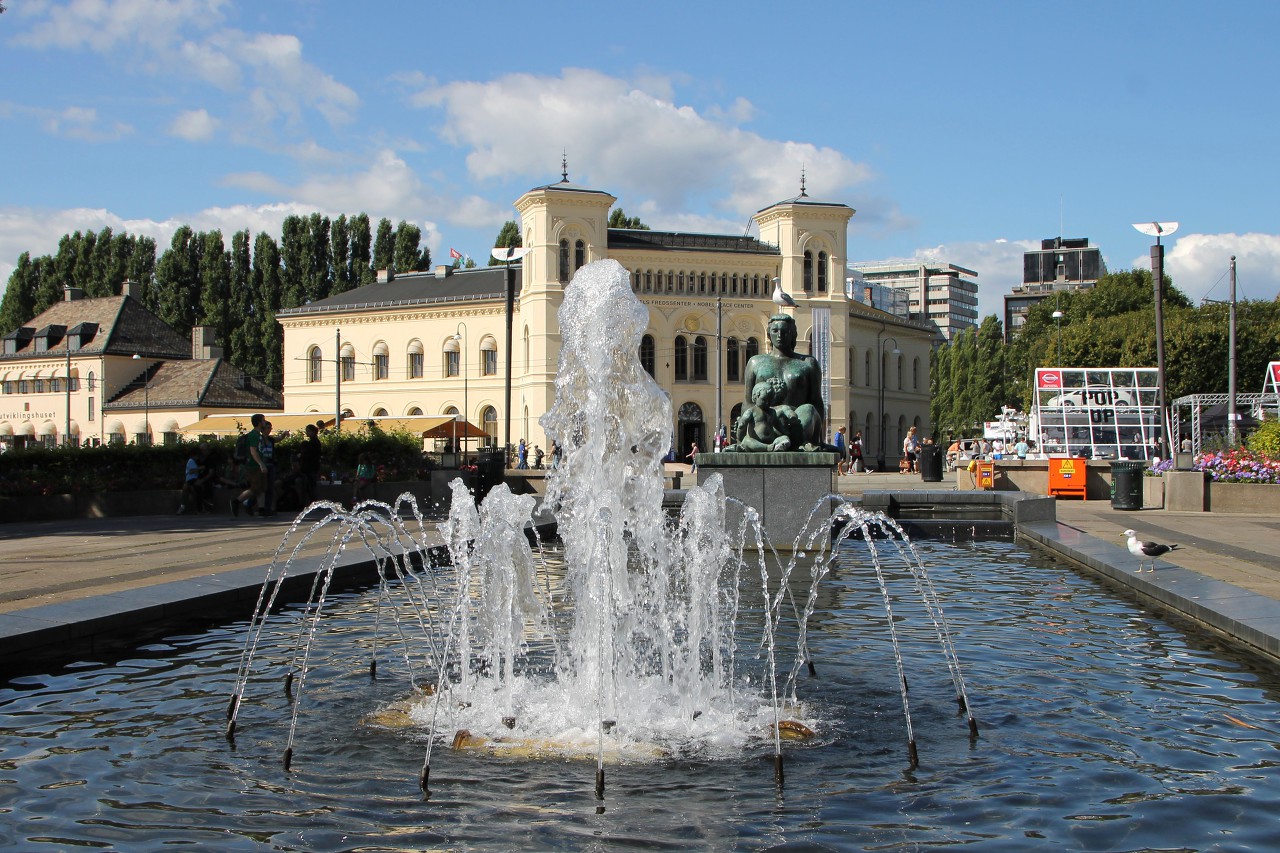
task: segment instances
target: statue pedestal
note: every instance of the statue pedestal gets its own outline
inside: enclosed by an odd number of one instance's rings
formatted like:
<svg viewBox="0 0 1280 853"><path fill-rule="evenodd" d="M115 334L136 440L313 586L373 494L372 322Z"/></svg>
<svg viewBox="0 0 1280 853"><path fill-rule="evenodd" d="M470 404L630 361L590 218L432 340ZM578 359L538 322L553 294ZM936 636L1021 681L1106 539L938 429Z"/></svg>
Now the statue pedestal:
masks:
<svg viewBox="0 0 1280 853"><path fill-rule="evenodd" d="M815 506L824 498L836 491L835 468L838 456L833 452L698 453L697 481L700 486L708 476L718 473L723 477L725 495L753 507L759 512L761 524L770 542L778 551L789 551L806 524L822 526L823 535L819 542L825 542L829 533L830 503L813 512ZM743 510L732 502L727 508L726 518L731 530L740 524Z"/></svg>

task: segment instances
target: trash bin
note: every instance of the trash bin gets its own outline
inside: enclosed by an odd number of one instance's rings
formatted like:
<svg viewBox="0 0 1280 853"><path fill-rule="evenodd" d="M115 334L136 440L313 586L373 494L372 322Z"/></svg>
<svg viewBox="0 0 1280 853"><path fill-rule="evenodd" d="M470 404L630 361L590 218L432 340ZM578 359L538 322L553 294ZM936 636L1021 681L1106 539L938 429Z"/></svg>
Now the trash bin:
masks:
<svg viewBox="0 0 1280 853"><path fill-rule="evenodd" d="M943 482L943 465L944 455L942 449L936 445L924 445L918 452L918 463L922 482Z"/></svg>
<svg viewBox="0 0 1280 853"><path fill-rule="evenodd" d="M1143 479L1146 463L1142 461L1116 461L1111 463L1112 484L1111 493L1111 505L1113 509L1126 510L1141 510L1143 505Z"/></svg>

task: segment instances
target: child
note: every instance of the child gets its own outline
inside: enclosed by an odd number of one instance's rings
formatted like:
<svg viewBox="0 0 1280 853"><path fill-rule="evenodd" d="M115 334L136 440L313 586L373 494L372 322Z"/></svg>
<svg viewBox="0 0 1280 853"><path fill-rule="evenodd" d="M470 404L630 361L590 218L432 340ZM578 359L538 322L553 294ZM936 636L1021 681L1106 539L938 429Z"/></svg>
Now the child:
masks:
<svg viewBox="0 0 1280 853"><path fill-rule="evenodd" d="M790 450L792 445L787 433L787 420L792 410L786 406L775 407L785 396L785 385L776 377L756 384L752 390L753 406L741 415L735 427L736 444L727 447L726 451L771 452L784 452Z"/></svg>
<svg viewBox="0 0 1280 853"><path fill-rule="evenodd" d="M353 497L353 505L364 499L370 486L376 482L376 470L367 451L358 455Z"/></svg>

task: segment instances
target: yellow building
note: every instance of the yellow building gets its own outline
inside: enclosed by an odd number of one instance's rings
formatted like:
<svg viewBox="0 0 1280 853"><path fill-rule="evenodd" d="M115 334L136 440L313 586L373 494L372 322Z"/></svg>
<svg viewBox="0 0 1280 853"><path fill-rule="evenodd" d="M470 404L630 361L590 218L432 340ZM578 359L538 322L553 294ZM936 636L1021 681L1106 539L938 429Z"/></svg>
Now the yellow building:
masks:
<svg viewBox="0 0 1280 853"><path fill-rule="evenodd" d="M142 305L134 284L127 281L121 296L84 299L77 288L66 288L64 299L3 338L0 355L0 449L33 445L124 443L148 443L177 440L182 427L211 414L280 410L280 397L272 389L225 362L207 327L196 327L189 342Z"/></svg>
<svg viewBox="0 0 1280 853"><path fill-rule="evenodd" d="M742 383L745 361L767 344L767 320L780 309L773 301L775 282L793 299L802 352L807 346L823 365L829 436L839 425L863 431L868 458L876 456L883 422L885 455L895 459L908 426L928 434L930 352L938 331L931 323L899 318L854 301L846 294L847 226L855 211L843 204L814 201L805 194L766 207L754 216L760 237L614 229L606 225L616 197L565 181L529 190L515 202L526 254L511 266L379 276L377 283L279 313L284 332L285 410L357 418L458 413L487 431L488 443L548 445L537 419L551 407L560 348L557 314L573 272L587 263L611 257L631 272L633 290L650 311L649 329L641 344L640 361L672 398L674 448L683 457L694 442L707 451L717 424L732 425L749 393Z"/></svg>

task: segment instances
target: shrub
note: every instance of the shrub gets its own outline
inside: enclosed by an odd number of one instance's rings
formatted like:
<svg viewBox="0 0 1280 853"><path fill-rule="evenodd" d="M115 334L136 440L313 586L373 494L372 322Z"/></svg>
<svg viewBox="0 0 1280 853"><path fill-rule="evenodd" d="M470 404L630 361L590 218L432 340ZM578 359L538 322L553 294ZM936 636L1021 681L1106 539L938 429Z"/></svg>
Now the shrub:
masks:
<svg viewBox="0 0 1280 853"><path fill-rule="evenodd" d="M1280 421L1273 418L1268 418L1246 438L1245 444L1249 451L1258 456L1273 460L1280 460Z"/></svg>

